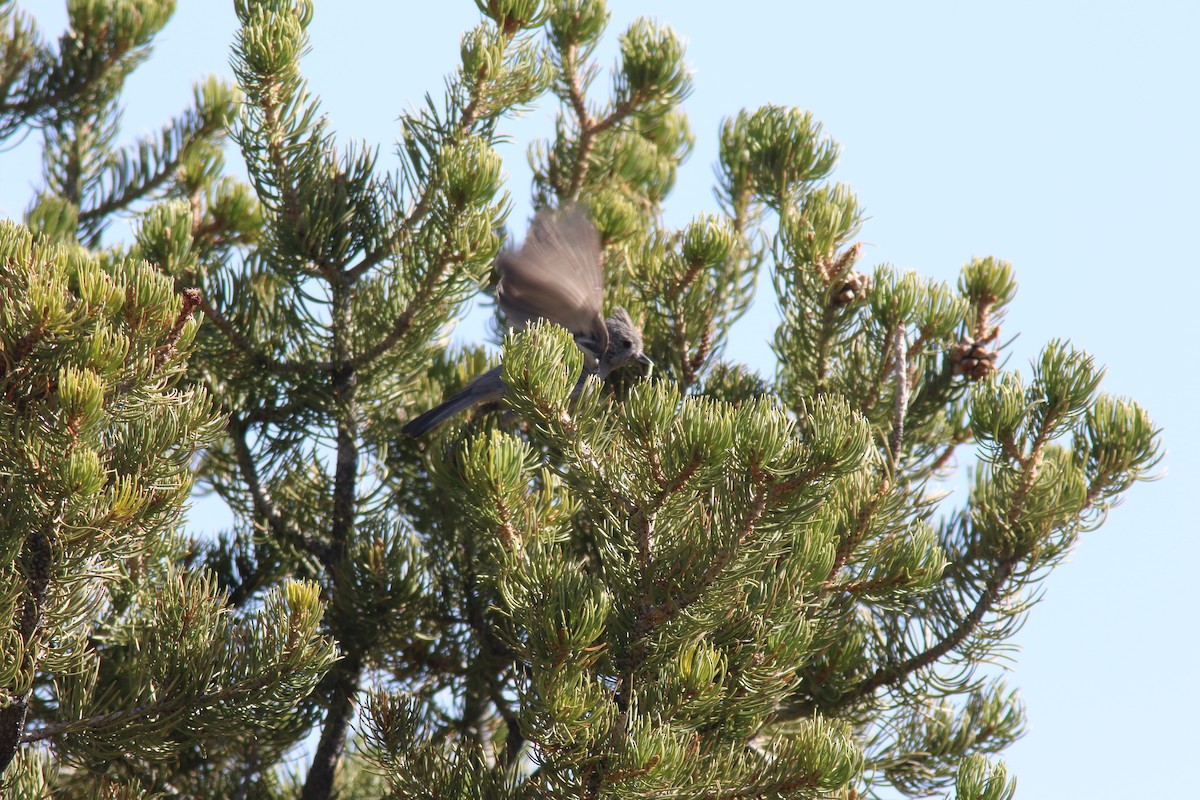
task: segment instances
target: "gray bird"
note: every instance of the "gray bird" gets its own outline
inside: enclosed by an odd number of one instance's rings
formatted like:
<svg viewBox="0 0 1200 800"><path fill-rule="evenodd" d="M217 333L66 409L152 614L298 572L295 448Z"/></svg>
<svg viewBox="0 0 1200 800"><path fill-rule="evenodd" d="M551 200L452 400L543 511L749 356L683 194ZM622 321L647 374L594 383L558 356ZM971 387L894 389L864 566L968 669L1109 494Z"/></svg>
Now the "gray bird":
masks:
<svg viewBox="0 0 1200 800"><path fill-rule="evenodd" d="M509 324L518 329L541 318L557 324L570 331L585 360L579 386L588 375L597 375L602 381L614 370L633 362L653 364L643 353L643 335L624 309L618 307L608 319L602 317L603 275L599 235L589 219L580 210L554 211L544 208L536 213L521 250L502 252L497 261L500 277L496 295L499 306ZM476 377L462 391L407 423L402 432L411 437L421 437L459 413L478 404L500 399L506 391L499 366Z"/></svg>

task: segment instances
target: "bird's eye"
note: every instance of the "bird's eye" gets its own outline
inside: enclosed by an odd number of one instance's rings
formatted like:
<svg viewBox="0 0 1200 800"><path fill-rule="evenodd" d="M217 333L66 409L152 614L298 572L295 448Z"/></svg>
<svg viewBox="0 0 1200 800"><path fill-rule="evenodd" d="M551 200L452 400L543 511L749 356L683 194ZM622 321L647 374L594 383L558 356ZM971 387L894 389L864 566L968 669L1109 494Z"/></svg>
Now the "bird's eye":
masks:
<svg viewBox="0 0 1200 800"><path fill-rule="evenodd" d="M630 348L632 345L632 341L628 338L623 338L621 342L622 347L626 349Z"/></svg>

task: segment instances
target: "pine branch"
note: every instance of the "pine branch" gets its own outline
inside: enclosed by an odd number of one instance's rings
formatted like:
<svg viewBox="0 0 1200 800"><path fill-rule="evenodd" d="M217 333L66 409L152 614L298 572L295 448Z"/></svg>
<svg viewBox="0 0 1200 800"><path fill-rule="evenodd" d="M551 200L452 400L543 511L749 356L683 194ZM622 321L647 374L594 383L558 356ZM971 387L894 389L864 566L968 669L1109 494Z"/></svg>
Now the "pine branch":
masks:
<svg viewBox="0 0 1200 800"><path fill-rule="evenodd" d="M956 439L946 446L934 461L928 467L927 474L934 475L944 468L954 455L958 447L965 442L961 442Z"/></svg>
<svg viewBox="0 0 1200 800"><path fill-rule="evenodd" d="M9 78L0 88L0 98L8 97L9 88L22 79L25 84L21 99L13 102L0 99L0 118L9 117L14 119L0 123L0 142L31 119L41 117L43 124L67 109L73 109L78 99L88 96L104 81L109 78L112 70L133 47L131 42L118 43L102 57L85 63L86 70L70 73L62 62L50 64L51 58L48 53L41 53L42 69L36 73L31 70L22 75L21 66L33 63L33 58L17 64L5 65ZM35 49L44 51L44 46L35 43ZM30 81L40 81L32 86Z"/></svg>
<svg viewBox="0 0 1200 800"><path fill-rule="evenodd" d="M370 269L377 265L405 239L410 236L432 208L432 198L441 187L439 183L431 180L425 183L418 199L393 232L374 250L365 254L358 264L344 270L351 281L355 281ZM470 135L479 119L479 114L488 80L487 72L481 72L476 78L469 93L469 99L455 127L455 135L449 137L449 142L458 142ZM510 44L514 33L505 31L505 45ZM365 359L371 362L378 355Z"/></svg>
<svg viewBox="0 0 1200 800"><path fill-rule="evenodd" d="M302 361L278 359L268 355L256 347L254 343L239 332L218 309L211 304L206 297L201 296L199 304L200 309L213 323L235 349L247 359L253 367L264 369L279 375L290 376L315 372L329 372L332 368L332 361Z"/></svg>
<svg viewBox="0 0 1200 800"><path fill-rule="evenodd" d="M23 552L25 579L25 594L16 631L20 638L23 654L21 673L32 674L35 668L34 655L38 648L37 638L45 622L46 605L49 592L55 532L62 524L67 501L65 497L59 504L58 514L42 528L32 531L25 541ZM0 710L0 775L4 772L16 754L18 745L26 740L23 731L29 709L32 686L11 697L6 707Z"/></svg>
<svg viewBox="0 0 1200 800"><path fill-rule="evenodd" d="M1013 558L999 563L989 577L980 596L972 609L949 634L936 644L896 665L880 669L856 687L851 696L859 698L871 696L878 689L899 683L915 672L930 667L965 641L981 624L984 617L1004 594L1003 590L1012 575L1017 559Z"/></svg>
<svg viewBox="0 0 1200 800"><path fill-rule="evenodd" d="M623 122L645 99L638 93L633 93L615 106L612 111L600 120L595 120L587 109L586 100L576 60L578 48L573 42L562 53L562 69L567 89L568 101L575 115L579 133L571 179L561 199L565 201L575 201L579 198L589 166L589 160L597 135Z"/></svg>
<svg viewBox="0 0 1200 800"><path fill-rule="evenodd" d="M815 374L816 378L815 392L820 393L828 390L828 385L835 331L838 309L832 302L825 302L822 313L820 330L818 334L816 368Z"/></svg>
<svg viewBox="0 0 1200 800"><path fill-rule="evenodd" d="M198 289L192 288L180 291L181 307L171 328L162 343L153 350L151 374L157 373L167 360L177 355L176 347L183 330L196 308L201 304L202 296ZM116 385L114 393L118 395L127 393L135 383L144 381L146 377L134 375ZM134 288L130 287L127 294L132 294Z"/></svg>
<svg viewBox="0 0 1200 800"><path fill-rule="evenodd" d="M895 394L893 424L889 441L890 457L895 470L899 465L904 434L905 417L908 410L909 388L909 378L906 360L905 333L903 325L897 325L894 337L894 352Z"/></svg>
<svg viewBox="0 0 1200 800"><path fill-rule="evenodd" d="M335 596L344 590L345 579L338 567L344 557L346 545L355 532L359 459L358 439L361 434L356 394L357 374L351 362L350 338L353 331L351 288L346 279L334 282L332 320L334 368L331 378L336 430L333 509L328 546L324 548L326 558L325 565L333 582ZM354 698L359 689L364 656L361 643L339 635L339 643L345 658L335 670L325 695L330 701L321 735L301 793L302 800L326 800L331 794L337 766L344 748L354 710Z"/></svg>
<svg viewBox="0 0 1200 800"><path fill-rule="evenodd" d="M497 637L485 618L486 609L481 601L480 593L483 588L477 572L475 538L474 531L469 529L464 531L463 550L463 598L466 605L466 619L478 642L482 656L472 671L484 680L488 698L505 724L507 734L502 761L507 771L518 767L525 740L521 730L519 717L509 707L503 696L504 686L499 675L514 662L515 653Z"/></svg>
<svg viewBox="0 0 1200 800"><path fill-rule="evenodd" d="M265 522L268 528L279 541L289 544L301 552L309 553L328 566L336 563L329 548L310 540L288 520L275 504L260 478L254 458L247 441L248 428L244 420L231 413L228 424L229 438L234 450L237 464L246 487L250 494L255 513Z"/></svg>
<svg viewBox="0 0 1200 800"><path fill-rule="evenodd" d="M572 42L562 53L562 71L567 85L569 102L575 114L579 133L575 162L572 172L571 179L564 196L565 200L574 200L578 198L587 169L587 163L594 141L595 133L591 116L587 109L580 76L576 64L577 46Z"/></svg>
<svg viewBox="0 0 1200 800"><path fill-rule="evenodd" d="M301 224L302 206L297 188L292 178L293 174L285 149L285 142L289 137L280 117L280 96L284 88L269 78L259 93L261 100L259 106L263 113L264 138L266 142L267 158L274 174L274 182L280 191L278 209L291 230L303 234L303 228ZM331 279L330 264L318 263L315 271L303 268L306 273L313 277L323 276ZM298 235L298 239L303 240L303 235Z"/></svg>
<svg viewBox="0 0 1200 800"><path fill-rule="evenodd" d="M26 732L21 738L22 744L55 739L82 732L121 728L139 720L156 717L166 717L182 711L193 711L248 697L278 684L280 676L272 671L234 684L219 691L190 696L172 698L122 711L113 712L76 720L47 724Z"/></svg>
<svg viewBox="0 0 1200 800"><path fill-rule="evenodd" d="M334 408L336 431L336 448L333 493L333 515L330 528L331 565L340 563L346 544L354 533L356 517L356 495L359 461L358 439L361 434L357 398L357 373L351 358L351 339L353 328L350 287L344 283L334 284L332 330L335 367L332 373L330 386Z"/></svg>
<svg viewBox="0 0 1200 800"><path fill-rule="evenodd" d="M323 727L300 796L301 800L326 800L331 797L336 770L344 749L354 711L354 698L359 690L362 668L357 654L346 656L333 672L332 679L321 693L330 700Z"/></svg>
<svg viewBox="0 0 1200 800"><path fill-rule="evenodd" d="M891 487L890 481L886 478L881 478L879 485L868 502L864 504L857 515L854 528L839 544L835 554L834 561L828 576L822 584L821 591L824 595L834 590L841 571L854 551L858 546L865 534L875 512Z"/></svg>
<svg viewBox="0 0 1200 800"><path fill-rule="evenodd" d="M348 361L352 368L359 369L368 366L395 347L411 329L413 322L417 315L428 311L429 299L437 285L445 275L453 262L451 254L447 251L442 253L425 275L415 294L393 321L390 329L386 335L363 351L355 354Z"/></svg>
<svg viewBox="0 0 1200 800"><path fill-rule="evenodd" d="M193 111L166 127L159 136L158 146L148 138L136 144L137 156L125 151L114 157L98 181L110 188L105 196L97 198L94 204L80 209L79 218L81 224L101 221L117 211L126 209L134 202L142 199L171 180L194 144L221 131L224 125L223 114L204 114ZM127 179L132 172L133 180Z"/></svg>
<svg viewBox="0 0 1200 800"><path fill-rule="evenodd" d="M701 599L714 584L736 556L746 540L753 532L755 526L768 508L772 493L760 473L753 476L755 487L752 495L753 499L738 529L738 534L728 547L721 548L694 586L685 592L670 596L662 603L650 604L647 594L644 606L639 612L637 627L639 638L644 640L653 629L667 622Z"/></svg>
<svg viewBox="0 0 1200 800"><path fill-rule="evenodd" d="M897 684L916 672L928 668L960 645L980 626L984 617L1006 593L1004 590L1024 553L1016 552L996 562L984 585L983 591L970 612L940 641L896 665L881 668L857 686L850 696L867 698L880 688ZM1023 474L1005 518L1007 526L1015 525L1023 515L1028 495L1036 479L1042 463L1043 453L1054 423L1053 417L1047 415L1036 435L1028 456L1019 458Z"/></svg>
<svg viewBox="0 0 1200 800"><path fill-rule="evenodd" d="M870 416L877 406L883 394L887 380L894 367L896 352L894 346L887 346L880 349L869 387L860 405L860 409L864 415ZM898 323L895 328L888 330L886 336L882 337L884 341L893 342L897 329L902 329L902 324Z"/></svg>

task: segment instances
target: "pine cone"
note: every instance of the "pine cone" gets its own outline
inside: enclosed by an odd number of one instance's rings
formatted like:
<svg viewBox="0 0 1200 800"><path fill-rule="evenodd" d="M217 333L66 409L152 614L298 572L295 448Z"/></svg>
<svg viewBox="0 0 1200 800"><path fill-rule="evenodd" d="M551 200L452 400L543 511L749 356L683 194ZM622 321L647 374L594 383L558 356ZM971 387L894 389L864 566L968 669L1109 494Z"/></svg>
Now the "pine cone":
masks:
<svg viewBox="0 0 1200 800"><path fill-rule="evenodd" d="M852 270L846 277L845 281L833 296L832 302L835 307L844 307L863 297L871 286L871 279L862 273Z"/></svg>
<svg viewBox="0 0 1200 800"><path fill-rule="evenodd" d="M988 338L970 341L965 340L953 347L950 352L950 358L953 364L953 370L955 374L965 375L970 381L978 381L987 377L997 369L996 364L999 352L992 350L986 348L996 337L990 335Z"/></svg>

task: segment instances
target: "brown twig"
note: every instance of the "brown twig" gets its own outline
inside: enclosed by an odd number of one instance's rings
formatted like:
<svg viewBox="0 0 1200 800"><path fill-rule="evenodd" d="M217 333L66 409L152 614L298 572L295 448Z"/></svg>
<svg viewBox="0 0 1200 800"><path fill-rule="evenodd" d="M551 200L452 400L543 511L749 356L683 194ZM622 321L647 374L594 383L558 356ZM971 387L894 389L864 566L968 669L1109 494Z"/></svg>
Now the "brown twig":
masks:
<svg viewBox="0 0 1200 800"><path fill-rule="evenodd" d="M273 358L260 351L227 320L202 294L197 307L209 319L234 347L256 367L263 368L275 374L285 375L315 371L328 371L330 367L329 362L310 362L288 361Z"/></svg>
<svg viewBox="0 0 1200 800"><path fill-rule="evenodd" d="M450 256L444 254L441 260L428 272L417 291L394 321L391 328L385 336L364 350L351 356L349 363L352 367L358 369L368 365L396 345L410 329L414 318L419 310L426 308L435 286L449 268L451 261Z"/></svg>
<svg viewBox="0 0 1200 800"><path fill-rule="evenodd" d="M903 440L905 419L907 413L909 394L908 369L906 362L905 334L903 325L898 325L894 337L895 401L894 405L893 426L889 440L890 454L894 466L898 468Z"/></svg>
<svg viewBox="0 0 1200 800"><path fill-rule="evenodd" d="M418 199L392 234L373 250L365 254L358 263L344 271L346 276L352 283L368 270L381 262L388 252L397 246L401 240L410 235L417 225L426 215L432 207L431 198L440 184L436 181L431 181L424 186ZM471 89L469 94L470 98L458 123L456 141L469 134L479 120L479 114L482 103L482 92L489 78L485 71L481 71ZM511 41L513 34L506 31L506 45Z"/></svg>
<svg viewBox="0 0 1200 800"><path fill-rule="evenodd" d="M878 487L870 499L860 510L855 522L854 528L840 543L835 554L835 558L828 576L823 583L821 589L822 593L826 593L833 589L839 574L852 553L864 536L873 514L891 487L890 480L882 478Z"/></svg>

